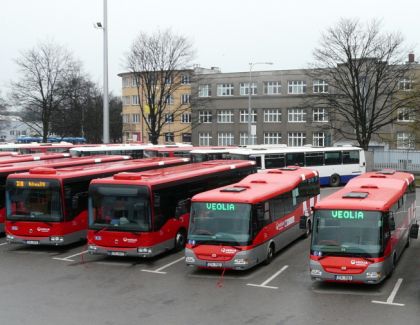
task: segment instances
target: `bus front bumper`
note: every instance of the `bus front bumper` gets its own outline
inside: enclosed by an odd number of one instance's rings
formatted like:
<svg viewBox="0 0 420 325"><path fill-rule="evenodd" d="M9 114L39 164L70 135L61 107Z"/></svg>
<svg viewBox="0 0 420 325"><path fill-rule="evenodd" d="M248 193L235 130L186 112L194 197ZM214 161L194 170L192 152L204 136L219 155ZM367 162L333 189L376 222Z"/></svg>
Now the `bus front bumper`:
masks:
<svg viewBox="0 0 420 325"><path fill-rule="evenodd" d="M194 266L199 268L216 269L246 270L251 268L256 265L258 260L252 250L240 251L235 254L230 260L206 260L198 258L192 249L185 248L185 261L188 266Z"/></svg>
<svg viewBox="0 0 420 325"><path fill-rule="evenodd" d="M59 246L63 246L78 242L82 240L86 235L86 231L82 231L80 232L76 232L71 234L61 235L55 235L44 237L36 236L30 237L32 236L20 236L8 233L6 235L6 239L8 243L13 244L21 244L35 246L40 245Z"/></svg>
<svg viewBox="0 0 420 325"><path fill-rule="evenodd" d="M337 282L350 282L357 283L376 284L381 282L385 279L386 275L383 263L375 263L368 266L364 272L356 274L354 273L335 273L327 272L318 261L310 260L310 273L311 279L316 281Z"/></svg>

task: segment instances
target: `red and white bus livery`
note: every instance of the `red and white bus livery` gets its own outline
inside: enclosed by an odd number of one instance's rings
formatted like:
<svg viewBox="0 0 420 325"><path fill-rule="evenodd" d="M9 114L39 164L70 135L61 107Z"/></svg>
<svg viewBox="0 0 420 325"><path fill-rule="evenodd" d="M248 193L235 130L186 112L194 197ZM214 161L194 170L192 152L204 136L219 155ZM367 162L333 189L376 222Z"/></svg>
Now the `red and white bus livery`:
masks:
<svg viewBox="0 0 420 325"><path fill-rule="evenodd" d="M112 156L95 156L75 158L57 158L53 159L39 160L10 163L4 163L0 162L0 233L4 233L4 226L6 213L5 208L5 188L7 176L14 173L28 172L31 168L40 167L60 168L64 167L77 166L91 164L96 164L130 159L130 156L119 156L116 155ZM52 154L53 156L60 155L64 157L68 157L67 153L63 154Z"/></svg>
<svg viewBox="0 0 420 325"><path fill-rule="evenodd" d="M418 226L415 222L416 218L415 187L414 175L408 173L389 171L367 173L353 179L342 189L329 196L316 205L314 209L313 232L310 253L310 276L314 280L368 283L379 283L393 272L399 257L410 242L410 237L417 238Z"/></svg>
<svg viewBox="0 0 420 325"><path fill-rule="evenodd" d="M155 171L127 174L118 174L111 178L93 180L89 192L90 200L88 242L88 251L93 254L100 254L116 256L130 256L151 257L172 249L182 249L185 245L189 221L190 200L196 194L209 189L236 182L248 175L256 172L255 162L249 161L224 161L193 163L188 165L161 169Z"/></svg>
<svg viewBox="0 0 420 325"><path fill-rule="evenodd" d="M267 170L247 177L238 183L199 194L193 197L192 202L188 241L185 251L187 265L203 268L210 268L243 270L248 269L262 262L270 263L275 253L301 236L309 236L311 227L311 208L318 201L320 191L318 173L312 170L293 166L280 169Z"/></svg>
<svg viewBox="0 0 420 325"><path fill-rule="evenodd" d="M189 160L185 158L151 158L145 159L123 161L59 169L47 168L35 168L26 173L12 174L7 178L6 187L6 207L7 211L5 229L8 242L35 245L64 245L76 242L86 238L88 223L88 191L90 181L95 178L106 177L122 172L132 172L160 168L166 166L174 166L187 163Z"/></svg>

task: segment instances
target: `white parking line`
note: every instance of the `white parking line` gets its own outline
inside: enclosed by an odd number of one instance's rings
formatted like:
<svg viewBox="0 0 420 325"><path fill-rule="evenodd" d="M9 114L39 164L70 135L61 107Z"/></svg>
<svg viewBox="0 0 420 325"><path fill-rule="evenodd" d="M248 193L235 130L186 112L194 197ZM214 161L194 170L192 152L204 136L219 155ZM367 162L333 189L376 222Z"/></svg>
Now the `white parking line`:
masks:
<svg viewBox="0 0 420 325"><path fill-rule="evenodd" d="M9 243L7 242L3 242L5 243L0 243L0 246L7 245Z"/></svg>
<svg viewBox="0 0 420 325"><path fill-rule="evenodd" d="M161 271L185 259L185 257L182 257L178 259L163 266L155 270L151 270L143 269L141 271L145 272L161 274L165 274L168 272L163 272Z"/></svg>
<svg viewBox="0 0 420 325"><path fill-rule="evenodd" d="M400 287L403 280L402 278L399 278L391 293L386 302L382 301L380 301L372 300L372 303L382 304L398 306L405 306L405 304L395 303L393 302L398 291Z"/></svg>
<svg viewBox="0 0 420 325"><path fill-rule="evenodd" d="M270 282L284 271L288 268L288 265L285 265L277 272L272 276L262 283L260 284L252 284L248 283L247 285L249 286L265 288L272 289L278 289L278 287L271 286L267 286L268 283Z"/></svg>
<svg viewBox="0 0 420 325"><path fill-rule="evenodd" d="M84 254L88 252L88 250L84 250L86 251L83 251L79 253L63 258L54 257L53 259L63 261L71 262L75 262L75 260L73 260L70 258Z"/></svg>

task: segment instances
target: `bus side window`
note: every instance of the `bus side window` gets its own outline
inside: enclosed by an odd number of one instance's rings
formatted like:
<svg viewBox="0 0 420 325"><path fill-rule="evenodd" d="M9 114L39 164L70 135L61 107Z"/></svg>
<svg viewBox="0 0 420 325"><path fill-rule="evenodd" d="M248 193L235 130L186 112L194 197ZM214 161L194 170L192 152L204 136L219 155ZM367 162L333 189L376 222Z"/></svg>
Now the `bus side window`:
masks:
<svg viewBox="0 0 420 325"><path fill-rule="evenodd" d="M66 220L72 220L76 217L83 211L87 209L88 201L88 193L86 190L89 185L89 181L84 181L80 182L70 183L64 186L64 195L66 203L65 204L67 213L66 216Z"/></svg>

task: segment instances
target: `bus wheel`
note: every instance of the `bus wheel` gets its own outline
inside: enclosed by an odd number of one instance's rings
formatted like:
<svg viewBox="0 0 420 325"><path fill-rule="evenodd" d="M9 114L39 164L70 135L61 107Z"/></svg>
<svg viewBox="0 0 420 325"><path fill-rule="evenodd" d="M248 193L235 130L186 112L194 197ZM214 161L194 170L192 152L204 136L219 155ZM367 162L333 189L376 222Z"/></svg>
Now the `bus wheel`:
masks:
<svg viewBox="0 0 420 325"><path fill-rule="evenodd" d="M175 251L180 251L185 248L186 242L186 234L185 230L181 229L180 229L176 235L175 240L175 248L174 246Z"/></svg>
<svg viewBox="0 0 420 325"><path fill-rule="evenodd" d="M388 277L391 277L395 269L396 265L396 253L393 254L391 269L388 275Z"/></svg>
<svg viewBox="0 0 420 325"><path fill-rule="evenodd" d="M307 222L306 229L305 234L304 232L303 238L308 238L310 236L311 232L311 222L309 219Z"/></svg>
<svg viewBox="0 0 420 325"><path fill-rule="evenodd" d="M330 186L332 187L336 187L340 185L340 176L338 174L334 174L330 176Z"/></svg>
<svg viewBox="0 0 420 325"><path fill-rule="evenodd" d="M268 248L267 253L266 259L264 261L264 265L267 265L271 263L273 259L274 255L274 245L275 244L271 243Z"/></svg>
<svg viewBox="0 0 420 325"><path fill-rule="evenodd" d="M406 243L406 247L407 249L410 245L410 234L408 234Z"/></svg>

